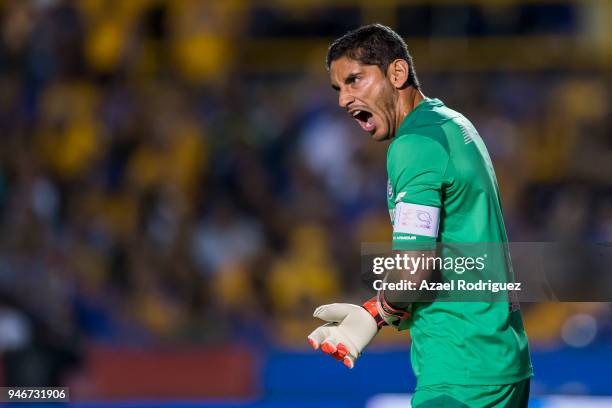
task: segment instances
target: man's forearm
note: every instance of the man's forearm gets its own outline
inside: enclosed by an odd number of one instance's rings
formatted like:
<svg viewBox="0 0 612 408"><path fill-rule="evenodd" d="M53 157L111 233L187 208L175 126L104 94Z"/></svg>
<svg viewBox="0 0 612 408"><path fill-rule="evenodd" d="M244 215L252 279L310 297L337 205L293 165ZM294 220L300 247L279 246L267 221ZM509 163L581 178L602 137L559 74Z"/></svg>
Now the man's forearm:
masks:
<svg viewBox="0 0 612 408"><path fill-rule="evenodd" d="M426 295L417 290L412 290L408 292L404 290L385 290L385 288L390 286L395 283L395 287L399 287L401 283L410 282L411 288L419 288L423 280L428 281L432 279L433 271L426 262L416 263L418 262L409 262L406 264L414 266L410 268L395 269L388 271L384 279L385 284L378 294L379 301L384 302L382 304L393 310L405 310L409 308L411 304L422 299ZM403 256L410 258L419 258L426 259L431 257L435 257L435 251L397 251Z"/></svg>

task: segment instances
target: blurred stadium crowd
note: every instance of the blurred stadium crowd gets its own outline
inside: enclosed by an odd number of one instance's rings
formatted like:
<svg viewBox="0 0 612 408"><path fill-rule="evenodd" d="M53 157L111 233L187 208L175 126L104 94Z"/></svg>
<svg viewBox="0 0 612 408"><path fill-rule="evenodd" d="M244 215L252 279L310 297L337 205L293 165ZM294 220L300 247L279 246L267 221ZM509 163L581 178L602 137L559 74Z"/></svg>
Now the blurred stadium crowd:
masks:
<svg viewBox="0 0 612 408"><path fill-rule="evenodd" d="M54 370L78 362L81 347L91 342L146 345L238 341L261 345L271 341L303 346L313 305L357 297L360 243L389 241L390 230L386 204L385 144L371 143L337 106L324 72L323 53L316 54L304 72L252 72L241 60L241 42L248 32L246 18L270 22L264 14L232 19L246 2L153 1L6 1L1 1L0 82L0 350L4 350L7 374L20 378L23 361L50 358L37 350L54 350L47 378L55 378ZM612 112L610 71L529 70L489 72L419 71L419 54L413 56L426 95L439 98L471 119L488 145L499 179L511 241L612 241ZM559 342L566 317L583 310L609 326L610 308L602 304L544 304L527 307L525 317L534 346ZM271 340L272 326L282 336Z"/></svg>

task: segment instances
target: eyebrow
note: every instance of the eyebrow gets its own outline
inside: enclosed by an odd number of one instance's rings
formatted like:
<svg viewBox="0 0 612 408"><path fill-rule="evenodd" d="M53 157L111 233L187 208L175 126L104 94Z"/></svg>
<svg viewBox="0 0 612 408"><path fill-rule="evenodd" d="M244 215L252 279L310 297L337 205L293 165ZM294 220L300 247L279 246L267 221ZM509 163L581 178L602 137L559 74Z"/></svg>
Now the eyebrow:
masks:
<svg viewBox="0 0 612 408"><path fill-rule="evenodd" d="M346 84L350 84L359 74L359 72L352 72L345 78L343 82ZM334 84L331 85L331 86L333 90L339 91L340 89L340 87Z"/></svg>

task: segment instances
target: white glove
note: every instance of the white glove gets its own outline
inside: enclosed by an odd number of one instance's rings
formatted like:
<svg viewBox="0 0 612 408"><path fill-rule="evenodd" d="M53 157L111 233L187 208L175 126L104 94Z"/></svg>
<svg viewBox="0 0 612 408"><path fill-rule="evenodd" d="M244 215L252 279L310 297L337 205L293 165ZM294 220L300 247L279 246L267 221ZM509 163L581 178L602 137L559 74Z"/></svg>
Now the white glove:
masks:
<svg viewBox="0 0 612 408"><path fill-rule="evenodd" d="M377 334L378 330L376 319L365 309L358 305L342 303L335 303L318 307L314 312L313 316L327 322L313 331L308 337L308 341L315 350L320 347L323 352L330 354L337 360L342 360L347 367L352 368L363 350Z"/></svg>

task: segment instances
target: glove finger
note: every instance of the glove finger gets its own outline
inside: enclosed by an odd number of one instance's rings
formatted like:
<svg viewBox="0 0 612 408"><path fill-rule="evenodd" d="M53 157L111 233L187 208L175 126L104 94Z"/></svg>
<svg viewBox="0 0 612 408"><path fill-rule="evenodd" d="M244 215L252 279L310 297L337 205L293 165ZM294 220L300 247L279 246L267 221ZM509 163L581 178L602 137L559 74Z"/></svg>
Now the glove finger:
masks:
<svg viewBox="0 0 612 408"><path fill-rule="evenodd" d="M355 363L355 358L350 355L346 355L343 360L343 364L350 369L351 369L354 367Z"/></svg>
<svg viewBox="0 0 612 408"><path fill-rule="evenodd" d="M344 344L340 342L339 342L336 347L336 352L330 355L336 360L339 361L343 361L348 352L348 350Z"/></svg>
<svg viewBox="0 0 612 408"><path fill-rule="evenodd" d="M359 306L349 304L339 303L335 303L333 304L323 305L318 307L313 314L313 316L320 319L324 321L338 323L342 322L349 313L355 310L354 308Z"/></svg>
<svg viewBox="0 0 612 408"><path fill-rule="evenodd" d="M333 335L329 335L322 343L321 345L321 349L324 353L331 354L335 353L337 350L337 341Z"/></svg>
<svg viewBox="0 0 612 408"><path fill-rule="evenodd" d="M353 351L349 348L348 347L348 352L345 356L343 360L343 364L350 369L352 369L355 365L356 360L358 359L360 354Z"/></svg>
<svg viewBox="0 0 612 408"><path fill-rule="evenodd" d="M344 358L339 355L337 351L336 353L331 354L331 357L335 359L333 360L339 361L343 361Z"/></svg>
<svg viewBox="0 0 612 408"><path fill-rule="evenodd" d="M348 354L348 350L346 346L343 343L339 342L336 347L337 349L335 354L341 359L342 359Z"/></svg>
<svg viewBox="0 0 612 408"><path fill-rule="evenodd" d="M323 325L314 330L308 337L308 341L315 350L319 348L321 344L330 335L329 330L329 325Z"/></svg>

